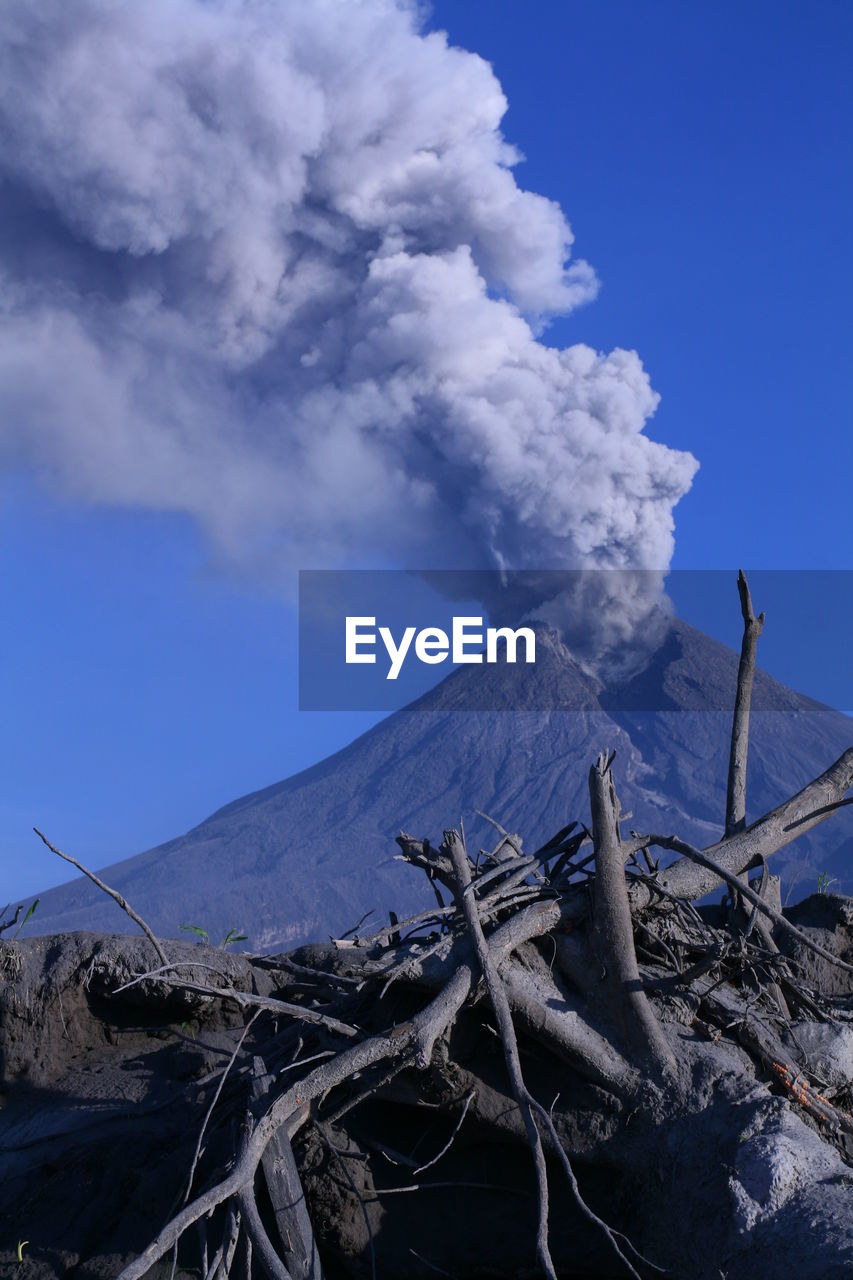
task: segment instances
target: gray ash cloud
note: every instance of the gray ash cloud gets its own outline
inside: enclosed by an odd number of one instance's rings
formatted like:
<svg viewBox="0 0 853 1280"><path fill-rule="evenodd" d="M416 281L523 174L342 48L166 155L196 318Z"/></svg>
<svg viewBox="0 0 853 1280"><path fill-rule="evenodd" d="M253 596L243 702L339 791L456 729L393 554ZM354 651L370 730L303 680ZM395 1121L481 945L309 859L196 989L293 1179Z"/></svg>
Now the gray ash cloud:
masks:
<svg viewBox="0 0 853 1280"><path fill-rule="evenodd" d="M384 0L148 0L142 5L90 0L6 0L0 20L0 462L37 471L45 483L85 501L187 513L199 523L222 561L245 568L375 564L480 567L666 568L673 549L673 507L690 486L697 463L645 434L658 400L635 352L549 347L543 340L547 320L593 299L598 285L591 266L571 257L572 233L557 204L519 188L512 169L519 157L501 135L505 96L489 64L423 29L416 7Z"/></svg>

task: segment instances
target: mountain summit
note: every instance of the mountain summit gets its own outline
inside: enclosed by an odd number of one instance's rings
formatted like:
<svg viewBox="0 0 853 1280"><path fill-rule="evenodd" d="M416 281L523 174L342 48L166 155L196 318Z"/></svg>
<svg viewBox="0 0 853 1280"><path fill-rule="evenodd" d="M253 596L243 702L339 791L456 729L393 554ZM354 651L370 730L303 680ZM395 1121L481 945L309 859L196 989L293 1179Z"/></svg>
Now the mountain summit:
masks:
<svg viewBox="0 0 853 1280"><path fill-rule="evenodd" d="M270 949L343 932L373 908L378 919L432 902L427 884L394 859L399 830L438 841L444 828L464 820L469 840L491 847L495 835L475 813L479 809L522 837L531 851L570 821L588 819L588 769L599 750L616 749L614 776L632 828L674 833L703 846L720 837L724 818L728 745L739 658L733 651L678 620L641 673L622 685L603 685L583 671L553 634L540 637L535 667L461 667L422 698L384 720L344 749L284 781L230 803L183 836L103 870L103 879L119 890L160 936L176 936L182 923L204 926L215 941L233 928L248 936L250 948ZM790 690L759 670L754 687L747 801L749 822L776 805L827 768L853 741L853 720ZM853 893L853 817L847 809L779 853L773 867L795 899L813 890L820 870L839 892ZM118 907L82 877L43 894L29 932L122 928Z"/></svg>

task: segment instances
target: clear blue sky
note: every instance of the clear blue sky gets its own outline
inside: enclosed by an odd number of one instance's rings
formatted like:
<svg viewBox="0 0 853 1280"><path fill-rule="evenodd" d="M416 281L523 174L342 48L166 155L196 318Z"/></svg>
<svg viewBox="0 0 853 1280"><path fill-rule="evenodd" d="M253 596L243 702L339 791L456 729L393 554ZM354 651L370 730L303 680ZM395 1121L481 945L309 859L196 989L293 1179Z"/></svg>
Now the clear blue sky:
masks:
<svg viewBox="0 0 853 1280"><path fill-rule="evenodd" d="M574 229L576 253L592 262L604 285L598 300L552 327L547 341L637 348L663 401L650 427L653 437L693 452L702 464L692 490L677 508L676 568L853 568L849 502L853 390L850 343L853 80L853 7L845 0L723 2L562 0L558 3L456 0L432 6L432 24L492 62L511 104L503 132L526 156L518 182L560 202ZM348 741L378 717L297 712L293 602L216 570L201 536L187 517L89 508L45 493L31 473L14 467L0 482L0 567L3 597L3 661L0 676L0 847L4 902L67 877L30 833L33 824L95 867L174 836L242 793L278 780Z"/></svg>

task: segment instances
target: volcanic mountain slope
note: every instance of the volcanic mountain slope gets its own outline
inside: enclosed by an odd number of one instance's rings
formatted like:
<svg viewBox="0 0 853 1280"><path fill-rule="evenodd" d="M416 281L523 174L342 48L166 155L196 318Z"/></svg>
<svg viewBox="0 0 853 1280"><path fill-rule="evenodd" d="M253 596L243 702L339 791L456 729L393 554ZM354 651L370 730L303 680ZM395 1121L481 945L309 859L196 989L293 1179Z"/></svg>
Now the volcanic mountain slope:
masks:
<svg viewBox="0 0 853 1280"><path fill-rule="evenodd" d="M260 950L341 933L372 908L378 918L429 904L432 895L410 868L393 861L395 836L401 829L439 841L443 828L464 819L469 842L491 847L495 835L474 813L479 808L522 836L531 851L569 821L588 816L587 774L598 750L616 749L614 772L623 806L635 829L676 833L703 846L719 836L724 813L728 744L737 670L737 654L679 621L641 674L620 687L603 687L584 673L553 634L539 637L536 667L462 667L417 702L392 715L347 747L311 768L222 808L185 835L105 869L102 874L162 936L175 936L182 922L205 927L215 941L233 927L250 938L246 945ZM760 671L754 685L747 821L760 816L828 767L853 741L853 720L793 692ZM778 855L773 867L795 899L814 889L821 869L837 892L853 893L853 815L844 810ZM28 933L123 928L119 909L88 881L80 879L44 893Z"/></svg>

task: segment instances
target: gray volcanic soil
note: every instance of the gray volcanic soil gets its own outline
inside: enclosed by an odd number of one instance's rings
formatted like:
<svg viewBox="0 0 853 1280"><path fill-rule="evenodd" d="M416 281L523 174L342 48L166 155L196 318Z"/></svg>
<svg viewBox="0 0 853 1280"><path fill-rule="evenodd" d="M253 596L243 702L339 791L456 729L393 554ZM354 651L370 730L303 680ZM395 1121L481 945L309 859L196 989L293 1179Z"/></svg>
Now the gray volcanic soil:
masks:
<svg viewBox="0 0 853 1280"><path fill-rule="evenodd" d="M555 638L541 635L535 668L461 668L420 700L382 722L343 750L287 780L229 804L186 834L150 851L117 863L102 872L162 936L176 936L182 923L202 925L216 940L235 927L258 951L342 933L373 907L379 916L429 904L430 894L393 860L398 830L439 841L443 828L464 818L469 840L491 847L492 834L473 812L479 808L522 836L531 851L569 821L588 817L587 773L599 749L616 748L615 775L622 803L637 829L673 833L705 846L721 833L737 654L678 621L642 675L620 687L602 688L581 670ZM747 800L749 821L773 807L829 766L853 741L853 720L790 690L759 671L754 688ZM783 898L794 883L792 901L815 889L819 869L834 878L837 891L853 894L853 814L845 810L774 857L773 871L782 875ZM84 878L45 892L26 934L126 928L118 909Z"/></svg>
<svg viewBox="0 0 853 1280"><path fill-rule="evenodd" d="M85 934L0 943L0 1276L23 1280L106 1280L140 1252L173 1212L186 1178L201 1120L243 1022L230 1003L168 990L154 980L116 995L115 988L156 962L147 940ZM760 1280L840 1280L853 1269L853 1178L849 1148L834 1146L737 1044L727 1039L714 1043L671 1016L662 1024L692 1083L689 1108L624 1110L615 1098L587 1084L568 1065L520 1037L525 1072L536 1095L555 1099L555 1117L588 1202L678 1280ZM438 1267L462 1280L535 1275L532 1166L507 1085L500 1048L476 1011L462 1018L451 1036L450 1057L425 1072L408 1071L394 1096L369 1103L329 1130L367 1203L380 1277L428 1279ZM357 1200L309 1125L294 1144L328 1280L370 1275L367 1232ZM240 1094L224 1091L209 1131L197 1189L222 1176L246 1105L247 1074L253 1051L274 1062L278 1030L267 1018L229 1079ZM580 1219L554 1169L551 1245L561 1276L619 1275L596 1232ZM282 974L273 962L183 942L168 943L173 960L211 964L202 980L267 995L278 993ZM454 1126L460 1093L477 1080L477 1111L418 1195L383 1195L376 1192L410 1180L379 1148L438 1153ZM809 936L848 961L853 960L853 900L826 896L809 898L789 913ZM809 1021L794 1024L790 1052L810 1036L808 1048L835 1089L853 1077L853 1026ZM849 977L802 953L814 965L810 978L819 989L846 983L843 1005L853 1000ZM188 1280L199 1261L193 1233L183 1244L176 1276ZM380 1003L386 1025L408 1016L398 987ZM301 964L323 964L321 947L295 953ZM20 1266L14 1253L20 1240L27 1240ZM370 1008L362 1008L360 1023L369 1028Z"/></svg>

